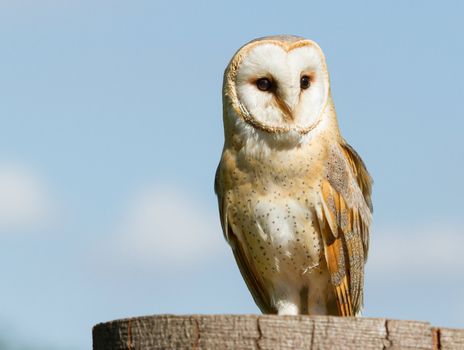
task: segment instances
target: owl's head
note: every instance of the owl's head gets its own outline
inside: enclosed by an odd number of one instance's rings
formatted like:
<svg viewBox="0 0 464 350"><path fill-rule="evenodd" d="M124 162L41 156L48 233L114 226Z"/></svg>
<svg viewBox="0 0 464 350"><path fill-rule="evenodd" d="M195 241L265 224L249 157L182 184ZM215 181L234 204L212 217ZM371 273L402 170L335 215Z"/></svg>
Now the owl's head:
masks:
<svg viewBox="0 0 464 350"><path fill-rule="evenodd" d="M264 137L285 140L291 143L300 142L304 136L314 130L321 121L329 100L329 78L324 55L319 46L313 41L293 36L275 36L257 39L248 43L238 50L227 67L224 76L223 97L226 128L231 119L235 119L235 124Z"/></svg>

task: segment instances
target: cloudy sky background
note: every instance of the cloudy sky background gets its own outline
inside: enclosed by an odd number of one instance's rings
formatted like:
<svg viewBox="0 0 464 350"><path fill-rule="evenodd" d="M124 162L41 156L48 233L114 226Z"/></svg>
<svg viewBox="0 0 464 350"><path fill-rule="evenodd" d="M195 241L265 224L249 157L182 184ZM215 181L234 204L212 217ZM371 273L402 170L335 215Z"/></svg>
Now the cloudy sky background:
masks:
<svg viewBox="0 0 464 350"><path fill-rule="evenodd" d="M3 349L85 349L91 347L91 327L96 323L124 317L161 313L254 313L258 312L239 274L230 251L221 235L212 181L223 143L221 104L222 72L236 49L253 37L289 32L316 40L327 55L333 94L343 134L362 156L375 180L374 195L375 214L370 255L367 268L365 316L426 320L438 326L464 327L463 226L464 130L463 2L396 1L385 3L362 1L339 2L303 1L284 2L254 1L118 1L0 0L0 276L0 344Z"/></svg>

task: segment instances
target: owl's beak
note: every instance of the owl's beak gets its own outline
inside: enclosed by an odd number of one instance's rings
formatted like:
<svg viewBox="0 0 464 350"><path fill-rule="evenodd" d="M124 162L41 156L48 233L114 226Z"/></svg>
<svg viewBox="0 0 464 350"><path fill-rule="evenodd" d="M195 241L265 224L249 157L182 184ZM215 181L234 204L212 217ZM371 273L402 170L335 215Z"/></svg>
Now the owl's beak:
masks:
<svg viewBox="0 0 464 350"><path fill-rule="evenodd" d="M291 122L294 121L294 117L292 109L287 103L284 99L283 99L277 94L276 93L275 99L278 106L282 112L282 113L284 117L287 122Z"/></svg>

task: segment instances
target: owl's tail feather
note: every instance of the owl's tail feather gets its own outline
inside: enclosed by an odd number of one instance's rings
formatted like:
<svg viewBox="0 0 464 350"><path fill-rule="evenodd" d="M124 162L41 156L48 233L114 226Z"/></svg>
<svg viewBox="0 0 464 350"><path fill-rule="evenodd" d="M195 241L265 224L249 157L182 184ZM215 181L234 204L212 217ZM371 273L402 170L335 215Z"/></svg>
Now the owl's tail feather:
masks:
<svg viewBox="0 0 464 350"><path fill-rule="evenodd" d="M347 277L345 276L341 285L335 287L335 289L337 296L337 303L340 315L341 316L355 316L352 305L351 298L348 291L350 290L348 288Z"/></svg>
<svg viewBox="0 0 464 350"><path fill-rule="evenodd" d="M352 302L347 275L345 271L345 264L343 252L341 245L342 245L342 238L338 238L331 244L326 246L327 262L329 272L332 277L332 281L336 296L337 304L340 316L355 316L353 309Z"/></svg>

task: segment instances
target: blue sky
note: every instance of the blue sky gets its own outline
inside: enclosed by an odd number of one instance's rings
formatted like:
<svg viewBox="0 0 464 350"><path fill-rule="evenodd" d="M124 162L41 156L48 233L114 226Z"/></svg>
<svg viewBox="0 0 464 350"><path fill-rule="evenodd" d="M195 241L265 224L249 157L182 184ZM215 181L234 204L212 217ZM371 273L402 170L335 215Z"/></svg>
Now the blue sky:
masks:
<svg viewBox="0 0 464 350"><path fill-rule="evenodd" d="M462 276L464 236L462 210L464 168L463 111L464 4L457 1L441 1L344 2L298 1L289 2L249 1L114 1L4 0L0 2L0 269L2 280L0 304L0 344L9 349L83 349L91 347L91 326L115 318L160 313L254 313L258 311L241 279L229 249L222 238L212 184L223 143L221 97L222 73L233 53L247 41L260 36L282 33L301 35L319 42L327 57L333 95L343 135L362 155L374 179L374 223L366 280L365 316L427 320L438 326L464 327L464 280Z"/></svg>

